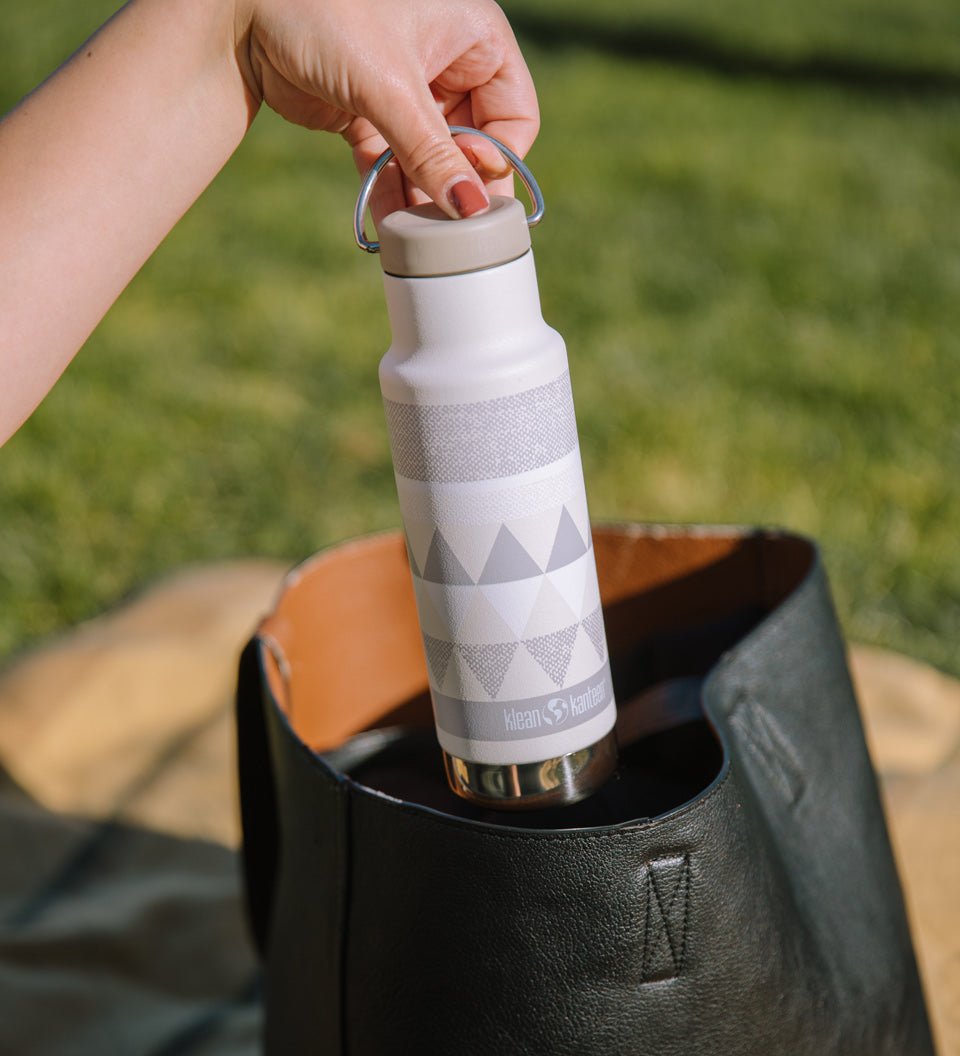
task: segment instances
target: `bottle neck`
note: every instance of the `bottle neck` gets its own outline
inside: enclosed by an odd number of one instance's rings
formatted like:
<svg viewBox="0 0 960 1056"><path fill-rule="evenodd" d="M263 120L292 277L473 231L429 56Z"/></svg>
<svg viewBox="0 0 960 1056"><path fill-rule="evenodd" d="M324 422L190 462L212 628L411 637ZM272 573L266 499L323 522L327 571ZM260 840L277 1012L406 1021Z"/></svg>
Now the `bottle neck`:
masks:
<svg viewBox="0 0 960 1056"><path fill-rule="evenodd" d="M518 259L492 268L457 275L407 278L384 274L384 287L393 340L393 350L411 349L488 346L515 339L525 332L544 326L532 250Z"/></svg>

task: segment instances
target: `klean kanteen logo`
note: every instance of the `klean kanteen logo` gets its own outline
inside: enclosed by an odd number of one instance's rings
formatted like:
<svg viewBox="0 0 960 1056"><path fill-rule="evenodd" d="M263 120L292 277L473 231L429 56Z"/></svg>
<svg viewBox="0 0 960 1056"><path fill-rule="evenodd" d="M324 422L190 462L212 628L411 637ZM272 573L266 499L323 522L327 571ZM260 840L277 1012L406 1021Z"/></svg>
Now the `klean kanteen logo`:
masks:
<svg viewBox="0 0 960 1056"><path fill-rule="evenodd" d="M510 732L517 732L534 730L543 728L545 732L563 727L575 720L581 720L600 707L607 698L606 679L602 677L599 681L567 696L558 696L550 698L542 707L521 708L517 707L508 707L503 710L505 731Z"/></svg>
<svg viewBox="0 0 960 1056"><path fill-rule="evenodd" d="M564 698L552 698L546 704L543 709L543 714L545 722L549 725L555 725L560 726L569 718L570 710L570 703Z"/></svg>

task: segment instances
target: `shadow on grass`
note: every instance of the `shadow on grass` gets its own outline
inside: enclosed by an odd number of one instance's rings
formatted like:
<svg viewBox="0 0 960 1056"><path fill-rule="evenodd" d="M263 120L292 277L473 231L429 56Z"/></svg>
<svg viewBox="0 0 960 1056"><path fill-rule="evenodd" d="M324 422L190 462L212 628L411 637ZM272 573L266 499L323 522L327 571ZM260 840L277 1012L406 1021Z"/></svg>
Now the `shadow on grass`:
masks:
<svg viewBox="0 0 960 1056"><path fill-rule="evenodd" d="M855 57L814 54L794 57L770 55L707 37L663 22L610 20L605 25L593 19L558 16L543 17L529 12L511 11L508 16L516 34L544 46L585 48L646 62L660 62L699 69L731 78L759 78L789 82L832 85L843 89L907 95L960 95L960 71L905 66Z"/></svg>

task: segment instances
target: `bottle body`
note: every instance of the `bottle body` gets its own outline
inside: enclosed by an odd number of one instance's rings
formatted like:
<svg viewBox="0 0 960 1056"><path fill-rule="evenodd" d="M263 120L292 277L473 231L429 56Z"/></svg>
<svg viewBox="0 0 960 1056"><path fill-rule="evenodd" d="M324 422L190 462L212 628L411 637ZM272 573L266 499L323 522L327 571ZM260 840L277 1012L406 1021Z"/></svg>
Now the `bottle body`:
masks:
<svg viewBox="0 0 960 1056"><path fill-rule="evenodd" d="M514 261L467 274L412 278L383 275L394 342L380 365L380 377L439 738L454 790L498 806L542 805L582 798L608 777L616 760L612 734L616 711L608 660L564 341L541 318L532 251Z"/></svg>

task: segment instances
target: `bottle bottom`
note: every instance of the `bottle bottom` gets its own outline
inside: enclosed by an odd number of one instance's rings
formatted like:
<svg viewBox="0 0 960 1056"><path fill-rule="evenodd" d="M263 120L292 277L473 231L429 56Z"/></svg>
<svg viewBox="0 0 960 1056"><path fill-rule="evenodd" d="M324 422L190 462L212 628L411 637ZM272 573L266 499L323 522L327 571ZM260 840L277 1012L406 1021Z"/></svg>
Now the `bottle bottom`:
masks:
<svg viewBox="0 0 960 1056"><path fill-rule="evenodd" d="M611 731L598 742L572 753L543 761L523 764L484 764L461 759L443 751L446 774L452 790L462 798L490 808L505 810L523 810L557 806L575 803L593 794L608 780L616 768L618 755L615 731Z"/></svg>

